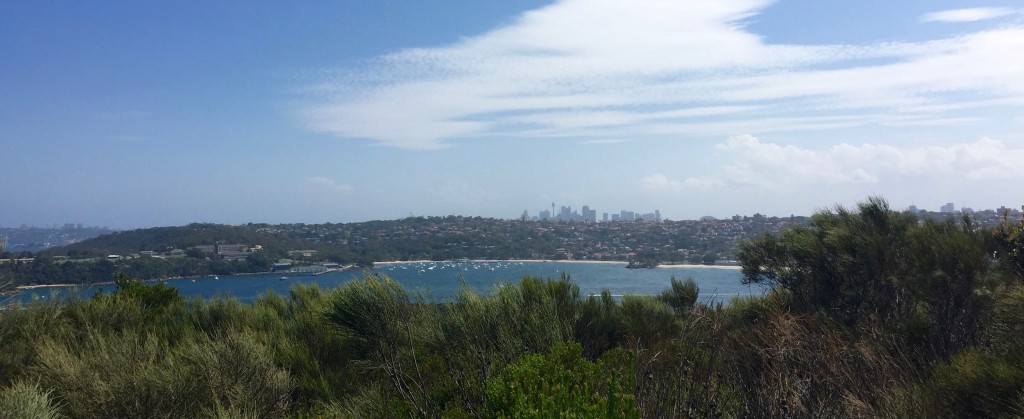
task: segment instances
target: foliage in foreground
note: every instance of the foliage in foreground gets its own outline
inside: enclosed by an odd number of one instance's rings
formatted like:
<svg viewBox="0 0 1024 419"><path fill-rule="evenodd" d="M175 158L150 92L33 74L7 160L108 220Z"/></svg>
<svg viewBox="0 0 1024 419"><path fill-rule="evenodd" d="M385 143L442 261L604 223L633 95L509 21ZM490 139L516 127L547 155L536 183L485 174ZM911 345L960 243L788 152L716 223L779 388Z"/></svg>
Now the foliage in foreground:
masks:
<svg viewBox="0 0 1024 419"><path fill-rule="evenodd" d="M676 280L659 296L582 296L572 280L526 278L482 296L465 288L454 300L441 302L408 291L386 277L371 274L332 290L299 286L286 297L267 295L249 306L230 299L184 300L171 287L145 285L122 277L114 294L61 304L34 304L0 310L0 410L21 417L242 417L1012 417L1024 414L1024 291L1014 243L1022 227L1012 224L989 232L965 223L919 222L888 209L882 201L869 201L854 211L841 209L816 215L812 225L745 245L744 271L749 281L776 284L765 296L737 299L727 306L699 304L695 283Z"/></svg>

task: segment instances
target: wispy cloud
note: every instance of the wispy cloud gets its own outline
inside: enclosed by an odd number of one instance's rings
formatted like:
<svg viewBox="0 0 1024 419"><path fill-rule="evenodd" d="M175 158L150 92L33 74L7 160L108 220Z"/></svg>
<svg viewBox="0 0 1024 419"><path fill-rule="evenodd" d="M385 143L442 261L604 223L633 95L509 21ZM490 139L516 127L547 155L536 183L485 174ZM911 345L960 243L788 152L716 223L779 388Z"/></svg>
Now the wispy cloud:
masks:
<svg viewBox="0 0 1024 419"><path fill-rule="evenodd" d="M721 180L709 178L687 178L682 181L673 180L660 173L656 173L641 178L640 185L642 189L655 192L680 192L687 189L706 189L723 185L724 184Z"/></svg>
<svg viewBox="0 0 1024 419"><path fill-rule="evenodd" d="M680 182L668 179L664 174L657 173L641 178L640 183L641 187L647 190L677 192L681 190L683 186Z"/></svg>
<svg viewBox="0 0 1024 419"><path fill-rule="evenodd" d="M898 146L878 144L851 145L845 143L819 149L765 142L751 135L733 136L717 147L729 160L722 172L700 179L705 182L726 185L743 185L774 189L784 188L795 185L873 184L898 178L933 179L963 178L978 181L1010 181L1024 177L1024 148L1011 148L1001 141L985 138L972 142L941 146ZM647 185L680 189L683 185L660 175L644 178Z"/></svg>
<svg viewBox="0 0 1024 419"><path fill-rule="evenodd" d="M837 127L882 126L909 120L921 125L940 124L960 102L991 103L1024 99L1024 27L1010 26L924 42L859 45L771 45L744 24L770 3L762 0L659 1L565 0L524 14L510 24L446 47L410 49L382 57L369 67L343 70L341 76L317 81L301 113L312 129L351 139L368 139L385 146L410 149L434 149L477 138L563 137L586 141L701 136L727 136L742 132L833 129Z"/></svg>
<svg viewBox="0 0 1024 419"><path fill-rule="evenodd" d="M618 144L630 142L630 140L622 139L596 139L592 140L588 140L580 141L579 144L590 145L613 144Z"/></svg>
<svg viewBox="0 0 1024 419"><path fill-rule="evenodd" d="M309 183L317 187L322 191L333 193L340 193L347 194L353 192L354 188L351 184L339 183L332 179L319 176L315 176L307 179Z"/></svg>
<svg viewBox="0 0 1024 419"><path fill-rule="evenodd" d="M962 9L947 10L928 13L921 17L921 21L926 22L971 22L992 19L1009 15L1016 13L1015 9L1005 8L966 8Z"/></svg>

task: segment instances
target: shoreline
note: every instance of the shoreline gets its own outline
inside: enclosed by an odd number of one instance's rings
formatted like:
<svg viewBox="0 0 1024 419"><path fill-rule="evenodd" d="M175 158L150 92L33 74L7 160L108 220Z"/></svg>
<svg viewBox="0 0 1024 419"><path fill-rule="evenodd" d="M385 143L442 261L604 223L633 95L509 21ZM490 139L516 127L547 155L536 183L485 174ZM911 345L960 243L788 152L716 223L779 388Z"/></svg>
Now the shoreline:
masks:
<svg viewBox="0 0 1024 419"><path fill-rule="evenodd" d="M739 265L713 265L691 264L664 264L658 266L657 269L667 268L665 269L680 268L709 269L739 270L743 267Z"/></svg>
<svg viewBox="0 0 1024 419"><path fill-rule="evenodd" d="M510 262L533 263L595 264L625 265L629 262L620 261L576 260L525 259L524 259L473 259L465 261L451 260L438 261L430 260L386 261L374 262L374 265L390 265L426 263L503 263ZM54 284L20 285L15 287L15 293L28 290L51 288L64 288L107 285L113 285L113 281L98 282L77 284ZM714 269L739 270L742 266L728 265L673 264L661 264L653 269ZM150 283L181 279L193 279L206 277L214 275L199 275L195 276L169 277L155 279L139 280L143 282ZM253 272L249 273L238 273L225 276L246 276L270 274L274 272Z"/></svg>
<svg viewBox="0 0 1024 419"><path fill-rule="evenodd" d="M500 263L511 262L534 263L581 263L604 264L625 264L628 262L620 261L605 261L583 260L556 260L534 259L471 259L469 260L443 260L439 261L431 260L388 261L374 262L374 265L407 264L420 263Z"/></svg>
<svg viewBox="0 0 1024 419"><path fill-rule="evenodd" d="M19 285L14 288L19 291L24 290L40 289L49 288L61 288L74 287L96 285L102 285L113 284L113 282L95 282L97 283L74 284L49 284L27 285Z"/></svg>
<svg viewBox="0 0 1024 419"><path fill-rule="evenodd" d="M576 260L525 259L471 259L466 261L452 260L444 260L440 261L430 260L389 261L374 262L374 265L408 264L425 263L450 263L454 262L459 263L467 262L484 263L497 263L512 262L535 263L569 263L592 264L614 264L625 265L629 262L623 261ZM738 270L742 267L738 265L714 265L692 264L660 264L654 269L668 268L666 269L679 268L704 269L717 269Z"/></svg>

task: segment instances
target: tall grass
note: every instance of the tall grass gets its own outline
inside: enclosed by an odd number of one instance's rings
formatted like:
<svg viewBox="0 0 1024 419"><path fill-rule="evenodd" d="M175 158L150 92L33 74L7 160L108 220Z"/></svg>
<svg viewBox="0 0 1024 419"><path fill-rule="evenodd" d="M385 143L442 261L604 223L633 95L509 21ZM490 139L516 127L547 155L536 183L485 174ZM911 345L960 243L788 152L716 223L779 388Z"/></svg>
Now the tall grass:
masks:
<svg viewBox="0 0 1024 419"><path fill-rule="evenodd" d="M50 391L44 390L37 384L31 384L24 382L18 382L0 392L0 419L55 419L61 417L58 406L53 402Z"/></svg>

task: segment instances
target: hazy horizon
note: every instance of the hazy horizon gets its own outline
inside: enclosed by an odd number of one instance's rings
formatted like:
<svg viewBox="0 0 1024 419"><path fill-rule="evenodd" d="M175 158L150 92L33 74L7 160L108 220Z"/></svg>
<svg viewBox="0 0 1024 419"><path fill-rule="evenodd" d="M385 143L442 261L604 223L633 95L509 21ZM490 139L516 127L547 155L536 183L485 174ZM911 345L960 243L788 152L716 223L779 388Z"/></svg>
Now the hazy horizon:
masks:
<svg viewBox="0 0 1024 419"><path fill-rule="evenodd" d="M134 2L78 3L7 2L0 7L0 165L4 178L0 226L76 223L124 229L206 222L229 224L351 222L451 215L515 218L525 209L533 216L553 203L611 213L624 209L675 220L760 214L772 216L805 215L836 205L851 206L871 196L882 196L895 208L917 207L934 211L947 202L976 209L1017 208L1024 200L1014 186L1024 175L1024 7L1013 1L818 2L745 0L637 1L416 2L308 2L288 4Z"/></svg>

